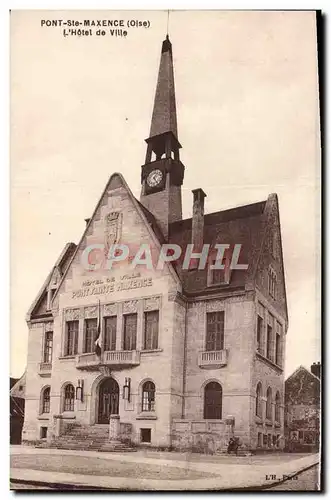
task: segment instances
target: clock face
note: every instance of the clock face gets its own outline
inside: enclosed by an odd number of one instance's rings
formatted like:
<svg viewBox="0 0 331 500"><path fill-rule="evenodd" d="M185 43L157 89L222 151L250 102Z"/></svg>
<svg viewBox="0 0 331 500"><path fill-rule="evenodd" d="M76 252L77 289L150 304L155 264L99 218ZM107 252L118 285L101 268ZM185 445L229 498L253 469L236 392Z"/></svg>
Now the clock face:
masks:
<svg viewBox="0 0 331 500"><path fill-rule="evenodd" d="M163 174L161 170L157 169L149 173L149 174L147 178L147 183L149 187L154 187L158 186L161 182L163 177Z"/></svg>

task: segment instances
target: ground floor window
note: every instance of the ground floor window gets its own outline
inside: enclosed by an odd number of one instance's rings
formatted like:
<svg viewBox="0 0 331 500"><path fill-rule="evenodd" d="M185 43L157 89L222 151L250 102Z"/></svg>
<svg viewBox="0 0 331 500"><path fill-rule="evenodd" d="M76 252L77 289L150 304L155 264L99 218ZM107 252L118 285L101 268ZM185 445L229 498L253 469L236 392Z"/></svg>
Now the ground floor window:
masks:
<svg viewBox="0 0 331 500"><path fill-rule="evenodd" d="M42 413L49 413L50 411L50 387L47 387L43 389L42 393L41 412Z"/></svg>
<svg viewBox="0 0 331 500"><path fill-rule="evenodd" d="M153 382L149 381L148 381L144 383L142 390L142 411L155 411L155 386Z"/></svg>
<svg viewBox="0 0 331 500"><path fill-rule="evenodd" d="M150 443L151 441L151 429L143 428L141 428L140 431L140 435L141 439L140 439L142 443Z"/></svg>
<svg viewBox="0 0 331 500"><path fill-rule="evenodd" d="M40 430L40 439L46 439L47 437L47 427L41 427Z"/></svg>

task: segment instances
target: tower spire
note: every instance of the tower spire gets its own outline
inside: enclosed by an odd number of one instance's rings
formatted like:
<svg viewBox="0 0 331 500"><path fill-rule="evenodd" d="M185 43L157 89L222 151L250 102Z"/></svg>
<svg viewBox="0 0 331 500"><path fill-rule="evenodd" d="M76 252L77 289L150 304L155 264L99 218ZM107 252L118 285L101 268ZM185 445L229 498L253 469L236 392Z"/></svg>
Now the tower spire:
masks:
<svg viewBox="0 0 331 500"><path fill-rule="evenodd" d="M171 157L171 151L173 151L176 158L179 158L179 149L181 146L178 141L177 120L173 63L172 46L168 34L167 34L162 46L160 62L152 117L149 138L145 140L149 146L147 152L146 162L151 161L151 155L153 150L157 157L161 157L164 153L167 157Z"/></svg>
<svg viewBox="0 0 331 500"><path fill-rule="evenodd" d="M149 137L146 139L147 149L145 163L142 167L141 178L142 188L140 201L154 216L167 240L169 224L182 218L181 186L183 182L184 172L184 165L180 162L179 153L181 146L178 140L176 107L174 77L172 47L168 33L162 44L161 55L152 117Z"/></svg>

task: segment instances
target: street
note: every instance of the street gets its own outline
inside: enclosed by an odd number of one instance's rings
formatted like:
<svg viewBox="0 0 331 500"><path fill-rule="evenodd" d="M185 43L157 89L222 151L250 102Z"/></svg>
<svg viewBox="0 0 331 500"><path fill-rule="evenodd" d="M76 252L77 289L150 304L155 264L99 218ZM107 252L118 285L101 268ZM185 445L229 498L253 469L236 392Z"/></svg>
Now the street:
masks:
<svg viewBox="0 0 331 500"><path fill-rule="evenodd" d="M70 450L42 449L20 446L13 446L11 456L11 489L32 489L31 484L43 489L43 482L48 488L57 489L57 484L62 489L90 489L167 490L199 490L203 489L218 490L248 489L305 490L315 491L317 482L317 468L311 469L318 461L318 455L290 454L282 453L241 457L222 455L211 455L149 451L140 450L134 453L117 453L81 452ZM274 482L293 475L298 476L276 485ZM307 474L300 472L308 468Z"/></svg>

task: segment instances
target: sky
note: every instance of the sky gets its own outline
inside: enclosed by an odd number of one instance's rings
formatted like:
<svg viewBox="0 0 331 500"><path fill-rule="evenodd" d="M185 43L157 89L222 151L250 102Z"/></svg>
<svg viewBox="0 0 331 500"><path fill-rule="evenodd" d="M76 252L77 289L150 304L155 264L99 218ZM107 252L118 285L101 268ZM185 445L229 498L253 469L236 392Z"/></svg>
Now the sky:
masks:
<svg viewBox="0 0 331 500"><path fill-rule="evenodd" d="M192 189L200 187L206 192L205 213L264 200L271 193L278 193L279 201L289 317L286 347L285 376L289 375L301 364L307 367L320 359L320 143L315 12L286 11L171 11L169 18L169 35L173 45L179 141L182 145L181 159L186 168L183 189L183 217L192 215ZM84 219L91 215L110 175L116 171L121 171L136 197L140 195L140 167L144 162L146 147L144 139L148 138L162 41L167 31L167 12L160 11L11 11L11 159L11 376L20 377L26 366L28 332L25 315L67 241L78 243L85 226ZM119 37L105 36L63 36L61 27L41 27L41 21L50 19L116 19L149 21L149 27L130 27L126 37Z"/></svg>

